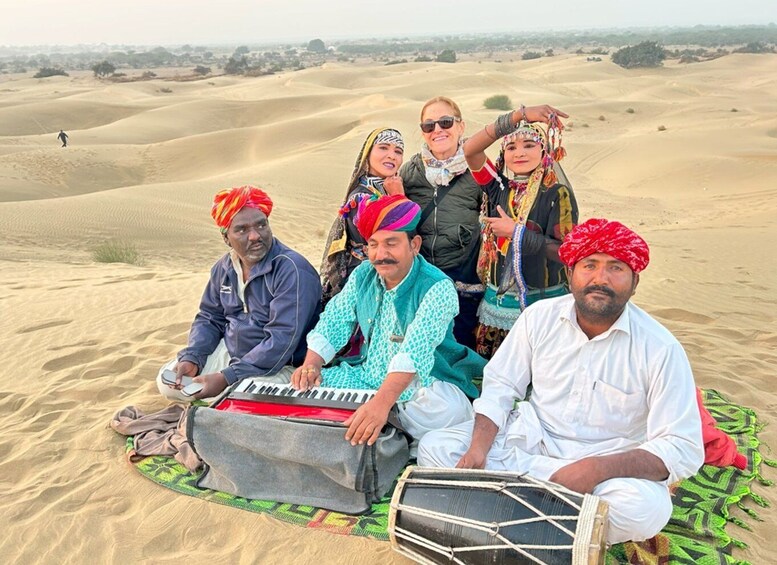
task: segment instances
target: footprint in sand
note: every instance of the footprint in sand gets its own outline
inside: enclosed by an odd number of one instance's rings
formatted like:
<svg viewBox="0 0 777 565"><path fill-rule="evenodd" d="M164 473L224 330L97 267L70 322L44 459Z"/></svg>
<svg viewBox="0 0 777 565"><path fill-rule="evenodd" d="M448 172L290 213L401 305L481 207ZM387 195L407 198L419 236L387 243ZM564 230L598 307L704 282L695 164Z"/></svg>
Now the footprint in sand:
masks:
<svg viewBox="0 0 777 565"><path fill-rule="evenodd" d="M144 273L134 276L122 277L118 277L112 280L101 283L96 286L103 286L122 282L135 281L140 281L152 279L156 276L156 273Z"/></svg>
<svg viewBox="0 0 777 565"><path fill-rule="evenodd" d="M27 327L20 329L15 333L19 334L23 334L33 332L44 329L66 325L67 325L73 322L73 320L52 320L45 323L37 325Z"/></svg>
<svg viewBox="0 0 777 565"><path fill-rule="evenodd" d="M178 301L172 300L168 300L166 301L162 301L146 305L132 310L132 312L139 312L143 311L154 310L168 307L173 306L178 304Z"/></svg>
<svg viewBox="0 0 777 565"><path fill-rule="evenodd" d="M97 366L84 370L78 377L83 381L89 381L99 379L111 375L116 375L128 372L136 366L140 360L137 356L131 355L126 355L107 362L103 361Z"/></svg>
<svg viewBox="0 0 777 565"><path fill-rule="evenodd" d="M92 347L97 346L99 342L95 340L89 340L72 344L68 344L59 346L52 346L47 348L48 351L58 351L75 347Z"/></svg>
<svg viewBox="0 0 777 565"><path fill-rule="evenodd" d="M182 322L159 328L152 329L133 336L133 343L137 343L143 341L152 336L157 336L166 343L177 340L182 334L187 336L192 324L188 322Z"/></svg>
<svg viewBox="0 0 777 565"><path fill-rule="evenodd" d="M118 351L126 350L127 344L119 344L115 346L101 349L89 348L83 348L70 354L55 358L44 363L41 368L46 371L55 371L70 368L89 363Z"/></svg>
<svg viewBox="0 0 777 565"><path fill-rule="evenodd" d="M708 324L714 322L714 318L701 314L678 308L665 308L651 311L651 315L668 320L687 322L699 324Z"/></svg>

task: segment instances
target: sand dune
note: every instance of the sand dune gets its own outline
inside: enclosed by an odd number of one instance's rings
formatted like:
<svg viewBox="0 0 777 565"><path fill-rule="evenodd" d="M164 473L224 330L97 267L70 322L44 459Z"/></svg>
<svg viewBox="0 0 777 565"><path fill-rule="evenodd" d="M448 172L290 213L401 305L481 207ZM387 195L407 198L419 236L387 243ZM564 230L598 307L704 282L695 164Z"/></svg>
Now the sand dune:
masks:
<svg viewBox="0 0 777 565"><path fill-rule="evenodd" d="M318 264L324 240L365 135L374 127L391 124L405 133L409 156L419 149L418 113L425 98L444 93L461 103L470 134L500 113L481 108L484 98L507 93L516 104L553 103L570 114L565 165L584 216L609 216L634 226L651 243L652 259L634 300L670 328L686 347L699 385L720 390L769 421L777 405L773 382L777 356L777 256L777 119L774 114L775 56L734 55L703 63L631 71L570 55L531 61L432 63L368 67L329 63L323 68L250 79L218 77L191 82L104 83L84 73L42 80L6 75L0 78L0 297L2 360L9 369L0 390L0 487L4 532L0 547L8 562L34 563L142 561L360 563L366 556L379 563L404 563L385 543L333 536L174 494L142 478L123 462L123 442L105 426L113 411L132 403L152 411L164 405L152 383L158 367L182 347L210 266L225 249L208 213L214 191L247 182L265 186L277 203L271 220L275 234ZM770 534L776 510L764 509L752 532L728 528L751 546L734 554L755 563L769 562L777 547ZM145 266L93 264L90 251L110 238L135 244L145 261ZM71 145L63 150L54 138L61 127L71 135ZM777 446L777 432L770 425L759 437Z"/></svg>

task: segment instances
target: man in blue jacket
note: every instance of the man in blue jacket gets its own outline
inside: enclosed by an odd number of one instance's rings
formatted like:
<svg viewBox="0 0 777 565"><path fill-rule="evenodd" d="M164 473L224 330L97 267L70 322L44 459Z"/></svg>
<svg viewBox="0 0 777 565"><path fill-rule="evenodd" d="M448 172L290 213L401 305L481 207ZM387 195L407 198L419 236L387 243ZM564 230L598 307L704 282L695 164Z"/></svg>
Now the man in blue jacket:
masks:
<svg viewBox="0 0 777 565"><path fill-rule="evenodd" d="M268 195L258 187L246 186L222 191L215 195L212 215L231 250L214 265L197 314L191 328L188 345L175 359L163 367L157 378L158 389L166 398L179 401L214 397L230 385L246 377L264 377L270 382L288 383L295 366L303 361L306 349L305 336L316 323L320 311L321 289L318 273L305 258L273 237L268 220L273 205ZM192 388L183 386L191 379L196 385L192 394Z"/></svg>

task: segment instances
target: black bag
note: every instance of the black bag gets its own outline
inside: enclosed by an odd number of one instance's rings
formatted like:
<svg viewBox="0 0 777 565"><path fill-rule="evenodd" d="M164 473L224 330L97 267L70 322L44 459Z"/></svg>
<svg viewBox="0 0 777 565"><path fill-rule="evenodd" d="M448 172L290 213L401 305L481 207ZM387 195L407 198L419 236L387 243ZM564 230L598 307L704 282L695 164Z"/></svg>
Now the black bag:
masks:
<svg viewBox="0 0 777 565"><path fill-rule="evenodd" d="M389 424L385 425L375 444L353 446L344 439L346 429L342 424L326 421L269 417L223 411L207 407L192 407L187 424L187 439L205 464L205 469L198 481L198 486L228 493L245 498L267 500L319 507L349 514L365 513L386 494L409 459L408 439L404 432Z"/></svg>

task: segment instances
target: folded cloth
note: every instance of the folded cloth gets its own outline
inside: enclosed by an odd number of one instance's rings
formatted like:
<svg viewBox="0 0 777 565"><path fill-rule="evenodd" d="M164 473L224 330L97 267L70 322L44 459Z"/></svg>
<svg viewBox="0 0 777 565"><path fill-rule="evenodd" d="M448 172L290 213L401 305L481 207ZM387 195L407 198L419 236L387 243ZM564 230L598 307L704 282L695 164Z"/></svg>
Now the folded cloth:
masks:
<svg viewBox="0 0 777 565"><path fill-rule="evenodd" d="M703 405L703 400L701 391L698 387L696 390L697 401L702 421L702 432L705 454L705 464L721 467L725 467L731 465L741 470L747 469L747 458L742 454L738 453L736 444L733 439L717 427L717 422Z"/></svg>
<svg viewBox="0 0 777 565"><path fill-rule="evenodd" d="M134 448L127 453L130 462L134 463L148 456L155 455L172 456L190 471L196 471L202 468L202 461L189 443L186 436L186 423L188 407L185 408L177 404L173 404L158 412L147 414L133 406L128 406L116 413L110 423L111 428L125 436L133 436Z"/></svg>

